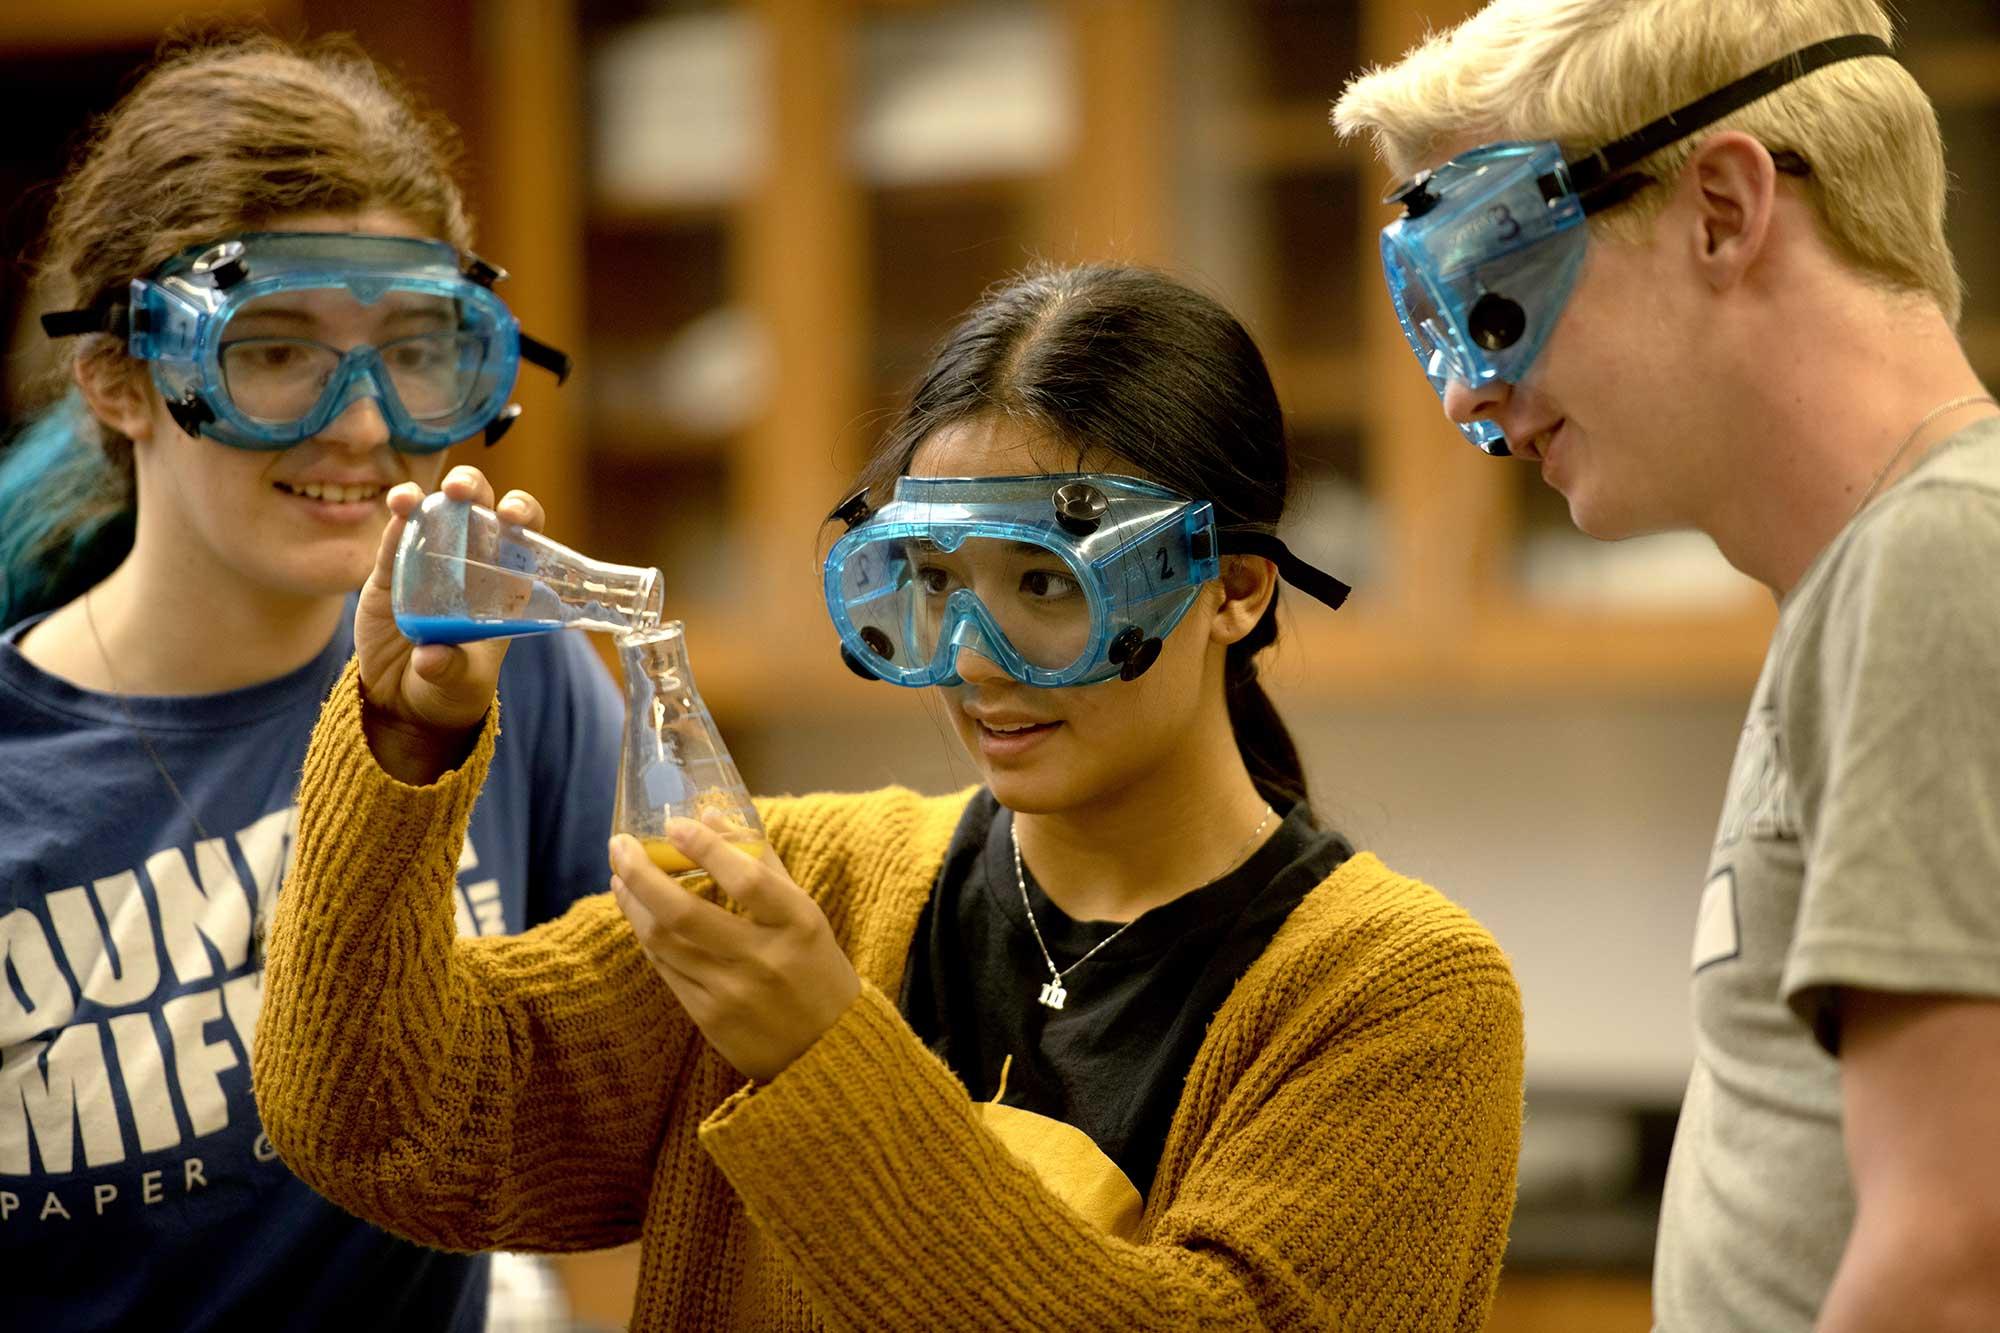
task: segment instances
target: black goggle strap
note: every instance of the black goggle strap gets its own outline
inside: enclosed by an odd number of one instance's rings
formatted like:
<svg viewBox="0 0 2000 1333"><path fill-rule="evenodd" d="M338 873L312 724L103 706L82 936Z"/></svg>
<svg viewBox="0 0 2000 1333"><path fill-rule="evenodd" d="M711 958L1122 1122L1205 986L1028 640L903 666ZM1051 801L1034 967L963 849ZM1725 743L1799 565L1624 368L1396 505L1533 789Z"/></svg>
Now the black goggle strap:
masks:
<svg viewBox="0 0 2000 1333"><path fill-rule="evenodd" d="M1871 34L1850 34L1821 41L1794 51L1582 157L1565 164L1569 190L1577 195L1586 213L1596 213L1625 200L1649 183L1642 177L1621 177L1621 173L1653 153L1729 115L1785 85L1826 66L1851 59L1874 56L1894 58L1893 47ZM1555 172L1542 176L1538 182L1546 199L1559 198L1565 191Z"/></svg>
<svg viewBox="0 0 2000 1333"><path fill-rule="evenodd" d="M539 367L555 375L558 385L565 382L573 366L572 358L568 354L553 346L522 332L518 336L519 351L522 360Z"/></svg>
<svg viewBox="0 0 2000 1333"><path fill-rule="evenodd" d="M43 313L40 322L46 336L56 338L102 333L126 336L129 309L123 288L106 294L87 307L65 311Z"/></svg>
<svg viewBox="0 0 2000 1333"><path fill-rule="evenodd" d="M565 382L573 367L572 357L554 346L522 332L518 335L519 354L522 360L539 367L555 375L558 385ZM508 279L507 271L468 250L461 250L459 254L461 275L473 283L490 291L500 282Z"/></svg>
<svg viewBox="0 0 2000 1333"><path fill-rule="evenodd" d="M1339 609L1352 591L1349 585L1307 563L1292 553L1283 541L1270 532L1253 529L1222 528L1217 530L1217 553L1254 555L1271 560L1288 583L1333 609ZM828 514L825 523L839 522L849 532L872 515L868 489L864 487L854 492ZM1203 554L1199 548L1209 540L1205 532L1196 535L1198 557Z"/></svg>
<svg viewBox="0 0 2000 1333"><path fill-rule="evenodd" d="M127 337L129 309L125 286L121 286L105 293L88 306L73 310L45 313L39 318L45 334L53 339L105 332ZM573 358L558 348L523 332L517 337L521 359L554 374L559 385L565 382L573 367ZM507 274L466 251L463 272L469 280L489 289Z"/></svg>
<svg viewBox="0 0 2000 1333"><path fill-rule="evenodd" d="M1223 554L1253 555L1271 560L1287 583L1335 610L1341 607L1352 591L1349 585L1309 564L1292 553L1282 540L1269 532L1223 528L1219 530L1219 551Z"/></svg>
<svg viewBox="0 0 2000 1333"><path fill-rule="evenodd" d="M39 319L46 337L57 338L110 332L122 337L128 334L129 307L122 293L108 296L87 307L43 314ZM555 375L559 385L565 382L573 367L573 360L567 353L524 332L518 338L521 359Z"/></svg>

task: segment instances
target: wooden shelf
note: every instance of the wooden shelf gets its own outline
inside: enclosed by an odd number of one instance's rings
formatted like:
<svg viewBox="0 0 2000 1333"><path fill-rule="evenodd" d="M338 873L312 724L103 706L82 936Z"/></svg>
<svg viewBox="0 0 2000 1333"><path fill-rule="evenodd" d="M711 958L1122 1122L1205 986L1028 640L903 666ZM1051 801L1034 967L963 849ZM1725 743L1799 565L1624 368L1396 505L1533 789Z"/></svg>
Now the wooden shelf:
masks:
<svg viewBox="0 0 2000 1333"><path fill-rule="evenodd" d="M1359 427L1364 419L1361 407L1364 394L1365 372L1361 356L1350 351L1277 353L1269 359L1269 368L1287 415L1295 424L1310 426Z"/></svg>
<svg viewBox="0 0 2000 1333"><path fill-rule="evenodd" d="M656 463L664 466L691 459L711 459L727 453L739 437L739 431L698 431L681 428L664 416L629 413L608 414L600 411L590 418L587 431L590 458L623 467Z"/></svg>
<svg viewBox="0 0 2000 1333"><path fill-rule="evenodd" d="M1988 317L1977 319L1967 319L1961 329L1961 341L1972 364L1990 382L2000 378L2000 318Z"/></svg>
<svg viewBox="0 0 2000 1333"><path fill-rule="evenodd" d="M1454 7L1365 0L1352 15L1261 0L1177 50L1188 15L1171 0L1050 0L1073 70L1071 156L1047 169L893 185L863 179L850 157L855 26L875 12L947 9L942 0L739 0L770 34L767 167L737 198L653 204L603 197L578 178L589 157L581 54L605 29L579 20L579 0L440 0L437 21L415 26L392 0L339 0L358 38L437 96L478 153L476 180L531 182L478 197L483 244L519 275L507 291L533 330L584 355L566 399L530 405L538 448L508 454L503 481L542 490L557 529L652 545L681 562L675 592L716 598L681 608L709 702L723 715L764 719L910 708L909 693L854 678L842 665L809 568L814 526L927 348L975 290L1032 257L1139 259L1189 275L1254 317L1285 407L1303 437L1366 488L1381 573L1337 616L1297 599L1268 673L1283 700L1318 707L1359 699L1743 694L1755 680L1774 614L1761 603L1693 613L1561 609L1532 603L1513 577L1526 528L1511 472L1482 464L1442 427L1379 289L1375 166L1366 142L1342 142L1326 124L1328 104L1351 65L1394 57ZM722 306L745 311L770 338L770 406L740 432L692 431L602 399L617 365ZM0 45L148 44L184 9L178 0L103 0L84 13L16 3L0 12ZM1941 106L2000 106L2000 43L1989 28L1964 41L1918 34L1905 61ZM333 0L215 0L209 10L330 26ZM1983 373L2000 377L2000 317L1968 319L1964 345ZM1194 98L1190 82L1235 60L1242 85ZM1190 252L1195 213L1222 245L1201 258ZM694 557L725 551L727 581Z"/></svg>
<svg viewBox="0 0 2000 1333"><path fill-rule="evenodd" d="M196 11L183 0L95 0L83 5L39 4L24 0L0 8L0 47L73 50L94 46L145 46L156 42L163 33ZM298 22L300 6L287 0L208 0L198 10L204 19L264 19L281 30Z"/></svg>
<svg viewBox="0 0 2000 1333"><path fill-rule="evenodd" d="M1363 170L1373 164L1372 154L1364 141L1340 139L1328 124L1330 102L1248 107L1216 123L1203 136L1203 149L1219 164L1246 171Z"/></svg>
<svg viewBox="0 0 2000 1333"><path fill-rule="evenodd" d="M1736 697L1748 695L1761 667L1776 611L1756 608L1684 614L1568 612L1502 604L1481 610L1457 626L1442 630L1389 609L1374 614L1353 606L1334 614L1295 601L1291 622L1263 671L1280 701L1323 706L1363 699L1542 699L1586 697Z"/></svg>
<svg viewBox="0 0 2000 1333"><path fill-rule="evenodd" d="M1754 606L1686 614L1595 614L1495 605L1445 636L1393 610L1351 606L1335 614L1293 597L1278 642L1263 664L1263 676L1280 706L1313 708L1448 697L1457 700L1541 700L1621 697L1746 698L1761 668L1776 610ZM914 706L915 693L853 676L839 660L837 638L822 612L810 625L779 627L768 620L694 608L675 609L688 623L690 650L704 696L719 717L755 716L759 723L829 714L872 716Z"/></svg>
<svg viewBox="0 0 2000 1333"><path fill-rule="evenodd" d="M2000 103L2000 40L1976 40L1948 45L1933 43L1910 47L1903 55L1903 62L1930 98L1941 107Z"/></svg>
<svg viewBox="0 0 2000 1333"><path fill-rule="evenodd" d="M701 201L640 203L599 196L589 206L585 224L594 232L623 234L635 232L674 232L726 226L735 203L728 201Z"/></svg>
<svg viewBox="0 0 2000 1333"><path fill-rule="evenodd" d="M919 207L932 202L945 206L968 199L984 200L1009 198L1023 191L1034 191L1045 187L1046 175L1039 173L978 171L943 178L882 181L861 180L860 185L869 196L891 198L901 204Z"/></svg>

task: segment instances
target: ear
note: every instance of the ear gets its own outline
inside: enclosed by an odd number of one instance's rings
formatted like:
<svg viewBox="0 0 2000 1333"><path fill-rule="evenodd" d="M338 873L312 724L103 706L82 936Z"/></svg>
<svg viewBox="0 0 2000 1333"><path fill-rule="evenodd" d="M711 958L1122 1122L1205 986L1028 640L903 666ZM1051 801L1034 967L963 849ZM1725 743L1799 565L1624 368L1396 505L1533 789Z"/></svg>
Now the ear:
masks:
<svg viewBox="0 0 2000 1333"><path fill-rule="evenodd" d="M138 444L148 443L155 428L155 399L150 381L140 364L118 352L79 356L73 367L73 378L93 415L106 425Z"/></svg>
<svg viewBox="0 0 2000 1333"><path fill-rule="evenodd" d="M1711 287L1719 292L1737 284L1766 250L1776 209L1777 172L1770 153L1757 138L1739 131L1723 131L1704 141L1691 157L1682 179L1693 211L1693 261Z"/></svg>
<svg viewBox="0 0 2000 1333"><path fill-rule="evenodd" d="M1258 556L1223 556L1220 562L1221 601L1210 624L1210 640L1228 646L1246 637L1262 617L1276 594L1278 582L1276 566L1272 561Z"/></svg>

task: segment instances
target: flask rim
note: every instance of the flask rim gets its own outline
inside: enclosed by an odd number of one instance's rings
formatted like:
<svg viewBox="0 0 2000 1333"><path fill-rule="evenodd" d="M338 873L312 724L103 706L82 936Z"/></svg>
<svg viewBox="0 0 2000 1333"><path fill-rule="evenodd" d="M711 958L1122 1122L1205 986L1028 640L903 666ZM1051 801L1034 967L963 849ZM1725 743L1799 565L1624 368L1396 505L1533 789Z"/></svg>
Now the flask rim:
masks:
<svg viewBox="0 0 2000 1333"><path fill-rule="evenodd" d="M631 646L636 647L651 645L673 639L684 639L684 621L677 619L663 621L646 628L621 631L616 636L616 644L621 647Z"/></svg>

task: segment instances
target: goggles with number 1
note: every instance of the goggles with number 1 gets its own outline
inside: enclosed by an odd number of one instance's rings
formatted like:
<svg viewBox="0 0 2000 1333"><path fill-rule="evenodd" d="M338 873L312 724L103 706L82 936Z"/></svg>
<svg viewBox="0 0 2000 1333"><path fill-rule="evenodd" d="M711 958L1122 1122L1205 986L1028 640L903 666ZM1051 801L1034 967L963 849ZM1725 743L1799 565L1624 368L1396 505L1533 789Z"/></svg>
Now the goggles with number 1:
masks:
<svg viewBox="0 0 2000 1333"><path fill-rule="evenodd" d="M429 454L482 432L494 443L519 413L507 403L523 359L565 378L570 358L524 334L505 302L490 289L505 273L440 241L373 233L250 233L187 249L87 308L44 315L43 327L53 337L106 331L126 338L131 356L150 363L154 381L180 428L246 450L284 449L323 431L356 400L375 400L398 451Z"/></svg>
<svg viewBox="0 0 2000 1333"><path fill-rule="evenodd" d="M1816 69L1851 58L1894 55L1882 39L1863 34L1833 38L1804 47L1586 156L1569 161L1555 141L1494 143L1470 150L1391 189L1384 202L1400 203L1405 212L1382 232L1381 251L1389 291L1407 339L1440 399L1453 381L1476 388L1498 380L1517 384L1526 375L1559 319L1581 266L1587 242L1586 217L1622 202L1654 180L1629 168L1653 153ZM1499 457L1509 452L1502 432L1492 421L1474 420L1460 429L1479 449ZM1802 175L1810 168L1798 153L1773 152L1780 170Z"/></svg>
<svg viewBox="0 0 2000 1333"><path fill-rule="evenodd" d="M1293 585L1337 609L1349 587L1298 559L1273 534L1217 527L1212 506L1139 478L1102 472L978 478L898 478L890 503L874 511L861 491L831 515L848 526L824 561L824 593L848 663L857 673L908 687L960 684L955 662L960 649L974 650L1026 685L1057 687L1135 678L1148 669L1206 582L1219 577L1221 554L1255 554L1272 560Z"/></svg>

